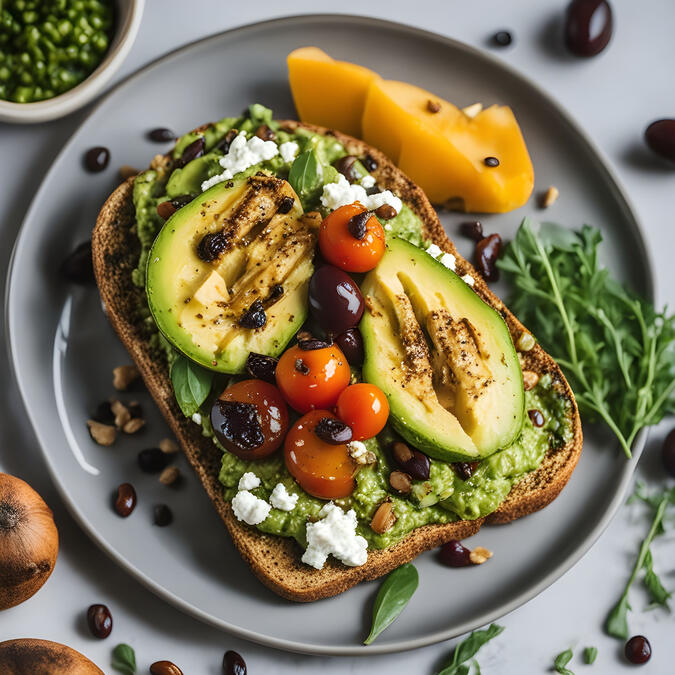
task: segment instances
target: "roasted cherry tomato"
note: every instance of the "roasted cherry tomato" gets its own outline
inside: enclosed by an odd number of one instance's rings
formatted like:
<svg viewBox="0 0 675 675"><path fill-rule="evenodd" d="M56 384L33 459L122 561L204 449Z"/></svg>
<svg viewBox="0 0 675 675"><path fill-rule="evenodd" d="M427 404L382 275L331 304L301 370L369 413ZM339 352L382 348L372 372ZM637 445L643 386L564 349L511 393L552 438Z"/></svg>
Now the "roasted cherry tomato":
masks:
<svg viewBox="0 0 675 675"><path fill-rule="evenodd" d="M337 400L336 411L338 418L351 427L353 440L362 440L374 437L385 427L389 414L389 407L387 399L383 391L375 385L364 383L358 383L349 386L342 391Z"/></svg>
<svg viewBox="0 0 675 675"><path fill-rule="evenodd" d="M366 272L374 268L382 257L385 250L385 233L380 223L374 215L367 216L365 207L358 202L340 207L327 216L322 222L319 232L319 244L322 255L330 263L348 272ZM356 218L362 214L361 218Z"/></svg>
<svg viewBox="0 0 675 675"><path fill-rule="evenodd" d="M314 431L317 424L324 417L335 419L335 415L326 410L313 410L302 417L293 425L286 438L284 448L285 463L289 471L303 489L311 495L323 499L338 499L351 495L355 486L354 476L358 467L349 454L346 444L335 445L327 443L319 438Z"/></svg>
<svg viewBox="0 0 675 675"><path fill-rule="evenodd" d="M350 370L347 360L339 348L335 345L312 350L303 350L297 345L290 348L282 355L276 368L276 378L277 384L287 402L300 413L305 413L314 408L333 408L340 393L348 386L350 378Z"/></svg>
<svg viewBox="0 0 675 675"><path fill-rule="evenodd" d="M216 437L223 447L240 458L247 459L256 459L268 456L280 447L287 432L289 424L288 408L280 391L273 385L257 378L238 382L227 388L214 403L211 412L210 419Z"/></svg>

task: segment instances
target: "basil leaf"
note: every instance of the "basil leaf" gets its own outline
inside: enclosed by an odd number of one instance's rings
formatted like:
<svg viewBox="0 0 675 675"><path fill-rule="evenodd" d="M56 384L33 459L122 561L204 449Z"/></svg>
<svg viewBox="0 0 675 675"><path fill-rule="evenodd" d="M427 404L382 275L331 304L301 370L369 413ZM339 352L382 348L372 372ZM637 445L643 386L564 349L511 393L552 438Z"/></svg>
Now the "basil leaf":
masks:
<svg viewBox="0 0 675 675"><path fill-rule="evenodd" d="M567 650L557 655L554 662L554 670L562 675L574 675L573 672L566 668L566 666L573 657L573 653L571 649L567 649Z"/></svg>
<svg viewBox="0 0 675 675"><path fill-rule="evenodd" d="M294 161L290 168L288 180L290 184L299 197L304 207L313 198L317 196L318 191L322 186L323 170L316 153L312 148L299 155Z"/></svg>
<svg viewBox="0 0 675 675"><path fill-rule="evenodd" d="M378 591L374 605L371 632L363 643L367 645L372 643L380 633L384 631L400 614L408 603L418 586L419 580L418 573L413 564L406 563L389 574Z"/></svg>
<svg viewBox="0 0 675 675"><path fill-rule="evenodd" d="M627 614L630 607L628 600L627 595L624 595L610 612L605 623L605 629L608 634L619 639L626 640L628 637L628 631Z"/></svg>
<svg viewBox="0 0 675 675"><path fill-rule="evenodd" d="M122 643L117 645L113 650L112 654L111 667L116 670L127 675L135 675L136 671L136 664L135 653L132 647L127 644Z"/></svg>
<svg viewBox="0 0 675 675"><path fill-rule="evenodd" d="M492 623L488 628L474 631L466 638L455 647L452 659L438 675L461 675L469 670L469 666L463 665L467 661L473 658L483 645L503 632L504 627ZM476 666L480 672L476 662Z"/></svg>
<svg viewBox="0 0 675 675"><path fill-rule="evenodd" d="M589 665L593 664L597 657L598 651L597 647L586 647L583 652L584 662Z"/></svg>
<svg viewBox="0 0 675 675"><path fill-rule="evenodd" d="M186 417L190 417L199 410L199 408L209 395L214 377L213 372L199 366L180 354L171 366L170 374L175 396L181 410Z"/></svg>

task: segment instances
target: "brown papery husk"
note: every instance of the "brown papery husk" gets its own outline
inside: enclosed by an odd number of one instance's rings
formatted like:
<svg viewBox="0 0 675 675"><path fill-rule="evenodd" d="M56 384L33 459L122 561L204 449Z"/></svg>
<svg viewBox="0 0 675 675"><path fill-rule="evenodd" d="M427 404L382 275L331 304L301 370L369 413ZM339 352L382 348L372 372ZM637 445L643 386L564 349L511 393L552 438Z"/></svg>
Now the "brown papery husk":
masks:
<svg viewBox="0 0 675 675"><path fill-rule="evenodd" d="M8 474L0 473L0 610L8 609L25 601L39 590L52 573L58 553L58 532L54 522L52 512L37 492L22 480Z"/></svg>
<svg viewBox="0 0 675 675"><path fill-rule="evenodd" d="M75 650L63 644L45 640L26 638L6 641L0 643L0 674L9 675L103 675L103 671L83 655Z"/></svg>

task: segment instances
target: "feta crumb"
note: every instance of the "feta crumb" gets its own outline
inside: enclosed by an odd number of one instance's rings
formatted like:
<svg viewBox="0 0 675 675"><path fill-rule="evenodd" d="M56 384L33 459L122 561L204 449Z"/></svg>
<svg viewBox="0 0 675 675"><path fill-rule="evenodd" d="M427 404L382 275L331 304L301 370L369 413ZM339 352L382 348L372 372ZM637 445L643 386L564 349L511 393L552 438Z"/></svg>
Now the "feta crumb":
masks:
<svg viewBox="0 0 675 675"><path fill-rule="evenodd" d="M278 483L273 490L270 496L270 502L273 507L285 511L292 511L295 507L299 498L299 494L292 494L288 492L286 486L282 483Z"/></svg>
<svg viewBox="0 0 675 675"><path fill-rule="evenodd" d="M375 454L369 451L366 446L362 441L355 440L348 443L347 444L348 451L353 460L358 464L365 465L374 463L376 460Z"/></svg>
<svg viewBox="0 0 675 675"><path fill-rule="evenodd" d="M435 259L442 255L443 251L436 244L432 244L426 249L426 253Z"/></svg>
<svg viewBox="0 0 675 675"><path fill-rule="evenodd" d="M242 491L249 490L259 487L261 484L261 480L255 473L251 472L245 472L241 477L238 484L238 490Z"/></svg>
<svg viewBox="0 0 675 675"><path fill-rule="evenodd" d="M326 209L334 210L344 205L358 201L369 210L373 210L384 204L388 204L392 206L398 214L402 207L402 201L389 190L369 195L367 193L363 186L358 184L350 184L342 174L339 174L337 182L329 183L324 186L321 198L321 203Z"/></svg>
<svg viewBox="0 0 675 675"><path fill-rule="evenodd" d="M219 183L231 179L237 174L259 163L274 158L279 152L279 148L274 141L264 141L256 136L246 139L246 134L243 130L231 143L228 153L220 159L219 163L224 170L221 174L212 177L202 182L201 186L202 192Z"/></svg>
<svg viewBox="0 0 675 675"><path fill-rule="evenodd" d="M284 162L290 163L294 160L297 155L299 151L299 146L297 142L293 141L289 141L283 143L279 145L279 152Z"/></svg>
<svg viewBox="0 0 675 675"><path fill-rule="evenodd" d="M239 520L251 525L256 525L261 523L266 519L272 507L267 502L257 497L252 493L246 490L238 491L232 500L231 504L234 515Z"/></svg>
<svg viewBox="0 0 675 675"><path fill-rule="evenodd" d="M366 190L375 186L376 182L374 177L370 175L365 175L360 182L361 186L363 186Z"/></svg>
<svg viewBox="0 0 675 675"><path fill-rule="evenodd" d="M374 210L385 204L392 206L397 214L401 211L402 205L402 201L389 190L383 191L369 195L367 207L369 209Z"/></svg>
<svg viewBox="0 0 675 675"><path fill-rule="evenodd" d="M470 286L473 287L475 282L474 278L470 275L466 274L461 277L462 280Z"/></svg>
<svg viewBox="0 0 675 675"><path fill-rule="evenodd" d="M200 414L198 413L194 413L191 418L193 422L194 422L199 425L203 424L202 423L202 418Z"/></svg>
<svg viewBox="0 0 675 675"><path fill-rule="evenodd" d="M350 566L361 566L367 561L367 542L363 536L356 535L357 519L353 508L345 513L341 508L330 502L323 507L319 514L322 519L314 523L308 523L306 527L308 546L302 557L303 562L317 569L322 569L330 553L344 564Z"/></svg>
<svg viewBox="0 0 675 675"><path fill-rule="evenodd" d="M439 262L447 268L454 271L456 266L456 259L454 255L447 253L445 253L440 257Z"/></svg>

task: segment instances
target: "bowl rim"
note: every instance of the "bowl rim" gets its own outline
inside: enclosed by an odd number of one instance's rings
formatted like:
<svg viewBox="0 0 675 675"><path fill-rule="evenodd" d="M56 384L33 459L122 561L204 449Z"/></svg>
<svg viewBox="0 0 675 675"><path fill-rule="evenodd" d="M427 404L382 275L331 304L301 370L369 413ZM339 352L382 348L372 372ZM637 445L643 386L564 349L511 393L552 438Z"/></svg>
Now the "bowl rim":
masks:
<svg viewBox="0 0 675 675"><path fill-rule="evenodd" d="M115 30L112 44L101 63L84 80L68 91L46 100L27 103L17 103L0 99L0 122L35 123L47 121L64 116L87 104L104 88L121 66L132 47L139 30L145 4L145 0L115 0L119 22Z"/></svg>

